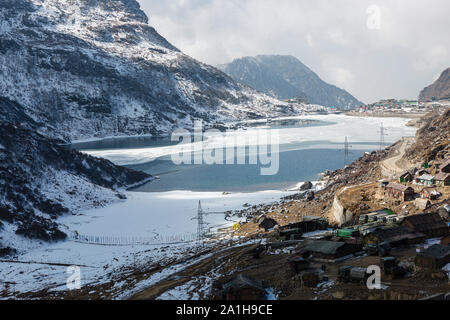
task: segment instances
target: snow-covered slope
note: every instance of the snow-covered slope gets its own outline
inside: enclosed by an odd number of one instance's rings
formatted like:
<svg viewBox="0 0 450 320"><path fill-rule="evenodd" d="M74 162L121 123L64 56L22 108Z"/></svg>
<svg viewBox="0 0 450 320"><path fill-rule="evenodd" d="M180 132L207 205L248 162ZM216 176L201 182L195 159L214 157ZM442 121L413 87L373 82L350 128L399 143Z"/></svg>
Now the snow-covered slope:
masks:
<svg viewBox="0 0 450 320"><path fill-rule="evenodd" d="M300 97L306 97L310 103L318 104L324 106L345 109L350 109L358 107L364 104L346 91L323 81L318 75L311 70L296 58L292 56L272 55L261 55L254 57L246 57L235 60L231 63L219 66L221 70L230 75L233 79L267 94L279 99L290 99Z"/></svg>
<svg viewBox="0 0 450 320"><path fill-rule="evenodd" d="M0 124L0 250L3 246L15 244L10 243L14 234L28 238L49 241L64 239L66 235L60 231L57 222L57 218L62 215L75 214L82 210L103 206L125 198L121 190L128 186L150 180L150 176L145 173L119 167L106 160L92 157L59 145L58 141L52 140L27 129L13 125Z"/></svg>
<svg viewBox="0 0 450 320"><path fill-rule="evenodd" d="M161 36L148 23L148 19L135 0L1 0L0 8L0 119L12 121L19 117L29 124L30 118L41 133L68 140L116 135L153 134L165 134L175 127L192 126L192 118L200 118L211 125L224 121L295 113L304 109L304 105L288 105L238 83L214 67L201 63L182 53Z"/></svg>

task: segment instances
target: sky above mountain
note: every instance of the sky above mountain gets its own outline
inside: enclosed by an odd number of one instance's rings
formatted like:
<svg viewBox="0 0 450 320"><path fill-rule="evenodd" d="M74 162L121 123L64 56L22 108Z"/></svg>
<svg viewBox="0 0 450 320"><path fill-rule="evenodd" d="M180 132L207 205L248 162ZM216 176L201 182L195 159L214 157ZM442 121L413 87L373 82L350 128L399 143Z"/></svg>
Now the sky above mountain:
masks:
<svg viewBox="0 0 450 320"><path fill-rule="evenodd" d="M178 48L200 61L215 65L229 62L236 58L261 54L289 54L298 58L326 81L345 89L358 98L367 103L383 98L417 98L419 91L437 79L442 71L450 66L450 39L448 32L450 1L446 0L369 0L280 0L276 1L268 0L138 0L150 19L150 24Z"/></svg>

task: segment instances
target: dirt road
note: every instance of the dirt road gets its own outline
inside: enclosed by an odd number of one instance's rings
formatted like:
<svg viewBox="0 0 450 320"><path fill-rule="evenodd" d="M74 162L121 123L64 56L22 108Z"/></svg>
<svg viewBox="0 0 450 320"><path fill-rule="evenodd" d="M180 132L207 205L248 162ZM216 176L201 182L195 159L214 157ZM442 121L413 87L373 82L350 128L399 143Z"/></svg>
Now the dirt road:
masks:
<svg viewBox="0 0 450 320"><path fill-rule="evenodd" d="M381 162L381 166L383 174L386 177L391 178L403 172L409 168L412 164L404 162L400 164L400 161L403 157L405 153L406 149L414 143L414 138L410 137L404 137L401 143L396 151L396 155Z"/></svg>

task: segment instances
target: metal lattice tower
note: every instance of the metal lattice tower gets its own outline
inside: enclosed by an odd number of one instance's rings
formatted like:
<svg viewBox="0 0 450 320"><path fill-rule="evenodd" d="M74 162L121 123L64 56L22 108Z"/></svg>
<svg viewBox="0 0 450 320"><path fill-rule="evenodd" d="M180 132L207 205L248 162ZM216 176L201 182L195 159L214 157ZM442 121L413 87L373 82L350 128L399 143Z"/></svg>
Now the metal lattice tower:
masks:
<svg viewBox="0 0 450 320"><path fill-rule="evenodd" d="M346 135L345 139L344 150L344 166L346 166L349 162L349 156L350 152L349 150L351 147L351 145L349 145L348 137Z"/></svg>
<svg viewBox="0 0 450 320"><path fill-rule="evenodd" d="M380 151L384 150L385 148L385 137L386 133L385 132L384 123L381 123L380 132Z"/></svg>
<svg viewBox="0 0 450 320"><path fill-rule="evenodd" d="M199 201L198 206L198 210L196 219L198 220L197 231L197 246L199 247L203 246L203 240L205 233L205 225L204 216L205 214L203 210L201 205L201 201Z"/></svg>
<svg viewBox="0 0 450 320"><path fill-rule="evenodd" d="M193 218L192 219L192 220L196 220L198 221L197 228L197 235L196 239L197 245L197 249L198 249L202 248L204 244L204 240L208 232L208 227L209 223L205 221L204 217L208 215L221 214L222 216L225 212L205 212L202 208L201 201L199 201L198 205L198 209L197 216Z"/></svg>

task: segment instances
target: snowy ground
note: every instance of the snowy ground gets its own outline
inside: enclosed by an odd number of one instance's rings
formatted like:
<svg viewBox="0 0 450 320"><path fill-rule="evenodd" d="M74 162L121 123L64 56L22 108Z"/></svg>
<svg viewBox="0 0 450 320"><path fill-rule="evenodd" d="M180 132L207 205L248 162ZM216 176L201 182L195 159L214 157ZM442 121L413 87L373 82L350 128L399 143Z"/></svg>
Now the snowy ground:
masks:
<svg viewBox="0 0 450 320"><path fill-rule="evenodd" d="M271 191L243 194L202 193L174 191L165 193L127 193L128 200L113 204L105 208L88 210L79 215L63 217L60 221L70 231L77 231L80 235L108 237L112 236L123 237L144 237L156 234L162 235L162 239L171 239L173 235L186 234L195 235L197 225L195 220L190 220L197 215L198 200L201 200L205 212L219 212L242 209L244 204L256 204L273 202L292 192ZM107 282L115 277L118 269L128 266L169 261L189 250L195 243L189 243L149 245L108 246L67 241L54 244L35 243L27 252L19 255L17 261L29 263L0 262L0 292L6 291L5 299L24 292L37 291L44 288L53 288L53 290L66 290L67 275L67 266L74 265L81 267L82 285ZM212 227L226 226L235 223L232 221L226 221L223 215L218 214L205 217ZM155 282L186 266L175 266L160 273L150 280ZM64 264L59 266L53 264Z"/></svg>
<svg viewBox="0 0 450 320"><path fill-rule="evenodd" d="M104 238L117 237L125 238L136 237L156 237L163 240L170 240L182 235L195 235L197 225L195 220L191 220L196 216L199 199L205 212L222 212L242 209L244 204L254 205L278 201L281 197L294 193L293 191L269 191L249 193L224 194L216 192L202 192L172 191L161 193L127 193L128 200L116 203L104 208L88 210L82 210L79 214L61 218L60 223L66 226L68 232L86 236ZM19 255L16 262L0 262L0 290L4 298L13 297L20 293L49 288L56 290L66 290L67 266L80 265L82 285L107 282L113 280L119 269L132 265L147 264L168 261L189 250L193 243L115 246L90 244L68 241L54 244L30 243L22 239L15 239L25 243L21 246L28 248L27 252ZM342 142L342 136L347 136L352 140L362 142L376 142L379 136L378 131L382 121L389 135L385 141L393 142L404 136L413 136L416 129L405 127L407 120L385 118L381 119L339 116L309 116L305 118L335 122L334 125L318 127L279 129L280 139L283 143L309 142L312 147L317 140L326 140L332 143ZM92 155L105 157L119 164L141 163L165 155L172 154L179 151L178 146L147 149L92 151ZM150 285L186 266L176 265L164 270L142 283L136 285L136 289ZM232 225L238 220L226 221L223 214L212 214L207 216L206 220L212 228ZM160 297L164 299L184 297L183 293L190 283ZM209 147L223 142L219 140L209 140ZM119 298L126 298L129 293L125 292ZM252 135L254 131L248 130L245 134ZM3 232L9 237L8 229ZM10 237L17 237L11 231ZM123 284L117 283L118 288Z"/></svg>
<svg viewBox="0 0 450 320"><path fill-rule="evenodd" d="M191 219L197 217L198 202L201 201L202 207L205 212L219 213L234 210L242 209L245 203L253 205L278 201L282 197L294 192L270 191L251 193L224 194L217 192L198 192L172 191L160 193L143 193L131 192L127 193L128 200L103 208L86 211L82 216L69 216L58 220L63 224L69 226L71 230L83 235L114 236L129 236L144 237L159 234L165 237L180 234L195 234L198 221ZM233 225L237 220L226 221L223 214L211 214L205 218L211 227L224 227Z"/></svg>

